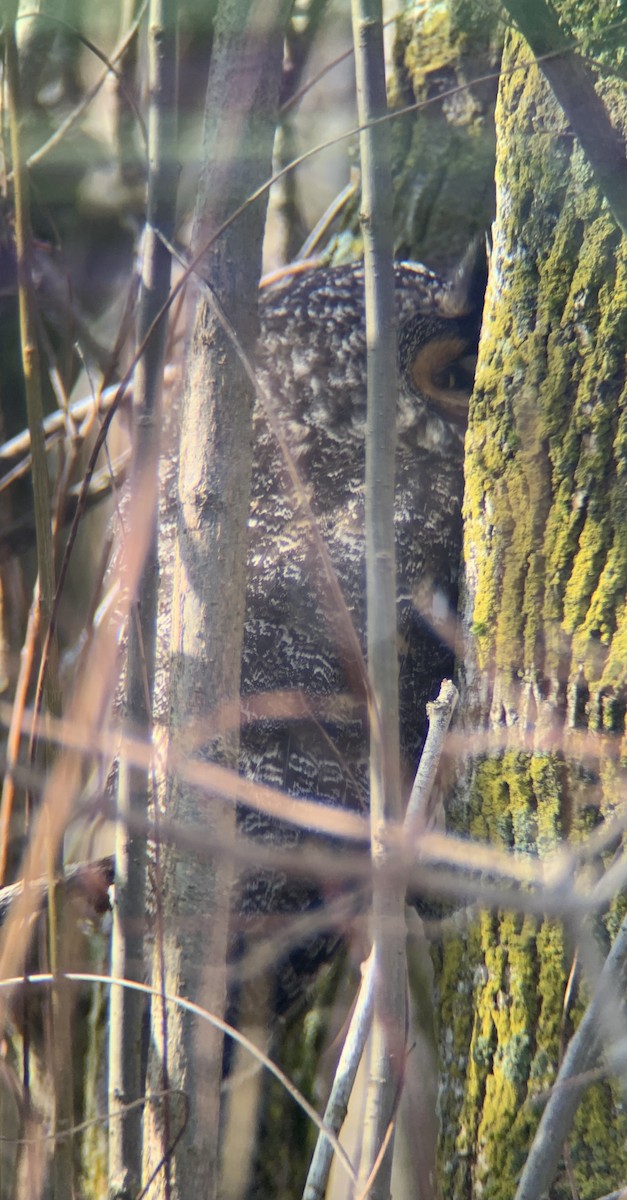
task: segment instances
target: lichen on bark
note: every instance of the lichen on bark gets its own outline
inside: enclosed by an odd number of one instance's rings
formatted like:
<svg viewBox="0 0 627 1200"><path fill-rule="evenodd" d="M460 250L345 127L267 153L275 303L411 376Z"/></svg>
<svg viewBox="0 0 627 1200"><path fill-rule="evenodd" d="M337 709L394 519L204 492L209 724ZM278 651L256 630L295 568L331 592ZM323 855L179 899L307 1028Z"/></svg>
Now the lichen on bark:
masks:
<svg viewBox="0 0 627 1200"><path fill-rule="evenodd" d="M462 256L474 234L482 233L492 220L494 209L494 105L503 33L499 6L491 0L472 5L465 0L440 0L417 11L410 11L399 20L394 49L394 69L390 89L390 104L394 108L423 103L415 115L394 121L391 128L395 186L395 225L397 258L416 257L434 267L448 267Z"/></svg>
<svg viewBox="0 0 627 1200"><path fill-rule="evenodd" d="M574 136L520 36L511 33L507 41L497 107L497 209L487 301L466 449L465 546L467 654L464 669L466 724L508 738L508 748L475 760L466 770L462 801L455 804L455 820L469 835L515 852L549 855L565 836L576 840L615 806L620 783L627 675L625 620L627 513L625 473L627 298L627 253ZM505 913L482 915L465 940L444 945L441 977L442 1119L441 1159L445 1191L461 1197L511 1198L541 1111L532 1099L553 1081L571 1016L564 1014L565 989L575 947L559 921ZM627 1168L627 1120L611 1084L601 1083L587 1091L569 1141L570 1164L581 1200L619 1187ZM606 78L602 89L613 123L627 129L627 106L618 84ZM572 1195L563 1170L550 1191L552 1197ZM473 994L473 1021L451 995ZM578 757L577 735L588 734L586 763ZM616 926L615 910L605 923Z"/></svg>

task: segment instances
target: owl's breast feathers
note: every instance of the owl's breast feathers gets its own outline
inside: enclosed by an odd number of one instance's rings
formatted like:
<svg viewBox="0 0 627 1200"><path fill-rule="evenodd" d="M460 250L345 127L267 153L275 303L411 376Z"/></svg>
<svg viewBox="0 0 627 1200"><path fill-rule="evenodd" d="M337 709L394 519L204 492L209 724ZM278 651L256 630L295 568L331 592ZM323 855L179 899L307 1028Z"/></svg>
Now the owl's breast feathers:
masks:
<svg viewBox="0 0 627 1200"><path fill-rule="evenodd" d="M367 806L368 750L363 691L355 686L354 664L345 661L329 618L329 585L306 520L291 493L281 455L259 404L254 421L255 453L250 524L249 581L242 675L243 719L240 768L248 776L300 795L352 806ZM395 269L399 349L399 376L389 384L398 390L395 527L397 560L401 745L408 777L413 773L424 735L425 704L451 669L452 652L442 631L450 631L450 610L454 610L461 541L461 501L465 414L472 381L472 364L466 360L477 348L478 316L476 256L447 282L419 264L398 264ZM354 265L311 271L262 296L257 369L264 387L271 395L363 646L365 642L364 480L366 405L366 351L363 266ZM276 839L272 824L250 814L243 828ZM286 695L292 698L291 716L285 712Z"/></svg>
<svg viewBox="0 0 627 1200"><path fill-rule="evenodd" d="M399 342L399 378L389 383L397 389L396 539L402 669L407 661L409 627L424 647L409 646L411 660L419 658L414 686L418 708L402 731L403 746L414 756L422 735L425 702L449 661L436 632L427 630L446 615L446 601L454 605L459 556L464 417L472 380L463 363L476 347L477 313L474 299L456 276L449 283L419 264L400 264L395 267ZM363 266L356 264L308 272L262 298L258 372L273 401L362 641L365 633L364 483L366 402L366 355ZM334 647L324 601L329 587L305 518L298 510L278 448L260 405L255 415L255 462L250 524L250 576L243 676L243 694L300 689L308 695L333 695L346 684L346 673ZM437 646L435 668L428 670L426 661ZM291 790L289 771L282 783Z"/></svg>

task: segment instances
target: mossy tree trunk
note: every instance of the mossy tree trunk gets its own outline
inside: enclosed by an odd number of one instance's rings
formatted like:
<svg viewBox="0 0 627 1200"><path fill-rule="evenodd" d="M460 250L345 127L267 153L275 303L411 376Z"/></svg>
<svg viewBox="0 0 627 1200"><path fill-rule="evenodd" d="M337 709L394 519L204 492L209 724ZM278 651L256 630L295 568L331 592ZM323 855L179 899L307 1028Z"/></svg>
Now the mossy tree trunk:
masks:
<svg viewBox="0 0 627 1200"><path fill-rule="evenodd" d="M390 129L394 169L394 225L396 258L417 258L436 270L453 266L461 260L473 236L482 235L494 217L494 108L504 32L502 6L495 0L470 3L466 0L447 0L443 3L409 7L397 24L393 55L393 71L390 83L390 106L397 110L418 105L415 111L392 122Z"/></svg>
<svg viewBox="0 0 627 1200"><path fill-rule="evenodd" d="M575 138L540 71L529 64L531 53L518 34L509 34L497 108L497 209L488 295L467 444L465 516L466 625L465 728L494 736L495 749L472 761L454 819L470 836L515 851L548 855L564 837L577 840L615 807L624 734L627 663L625 631L627 576L627 393L625 351L627 340L627 251ZM482 914L463 941L450 941L443 949L439 1004L443 1061L441 1156L445 1195L511 1198L542 1109L530 1099L551 1084L585 991L570 1012L564 998L577 944L568 923L504 912ZM627 1172L627 1121L612 1083L592 1085L584 1095L551 1196L572 1195L572 1180L582 1200L620 1188ZM608 73L600 89L614 125L627 128L624 85ZM617 925L615 908L597 925L605 949ZM586 762L580 757L585 734Z"/></svg>

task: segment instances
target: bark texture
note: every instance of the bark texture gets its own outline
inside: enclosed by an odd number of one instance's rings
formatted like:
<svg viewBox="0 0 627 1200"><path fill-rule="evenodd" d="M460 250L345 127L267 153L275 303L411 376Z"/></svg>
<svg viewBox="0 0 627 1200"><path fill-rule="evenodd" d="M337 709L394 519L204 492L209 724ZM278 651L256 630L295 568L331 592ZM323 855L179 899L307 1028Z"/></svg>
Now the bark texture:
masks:
<svg viewBox="0 0 627 1200"><path fill-rule="evenodd" d="M508 749L477 758L469 768L456 820L471 836L509 849L546 855L565 837L576 840L615 808L624 743L627 556L626 435L627 254L618 230L596 188L588 164L548 86L536 68L515 69L530 59L529 49L517 34L508 39L497 109L497 206L492 263L466 451L465 543L467 652L465 702L467 728L508 736ZM576 945L560 923L507 913L482 915L466 938L445 945L440 980L440 1017L443 1077L441 1162L446 1195L511 1197L541 1111L530 1098L551 1083L582 997L565 1013L565 989ZM612 1084L598 1083L587 1091L568 1142L567 1164L582 1200L620 1187L627 1168L625 1116ZM620 83L607 80L599 88L615 126L625 131L627 110ZM606 949L617 923L614 907L597 930ZM565 1166L553 1185L551 1196L571 1195Z"/></svg>
<svg viewBox="0 0 627 1200"><path fill-rule="evenodd" d="M502 8L493 0L470 3L466 0L449 0L442 4L425 6L402 17L398 24L393 55L394 70L390 88L390 106L396 110L419 103L416 113L394 120L389 127L393 159L396 258L413 257L434 268L451 267L460 260L474 235L482 235L494 217L494 109L503 36Z"/></svg>
<svg viewBox="0 0 627 1200"><path fill-rule="evenodd" d="M182 415L172 617L169 732L178 750L188 729L207 729L200 756L234 765L237 761L240 664L245 600L246 527L250 486L252 393L234 348L204 296L195 313ZM204 148L206 167L199 186L193 241L195 254L269 174L280 78L286 0L223 0L217 12L205 112ZM147 1109L144 1173L158 1172L149 1196L216 1195L222 1052L222 1035L204 1025L202 1032L180 1010L154 1005L152 1021L151 1087L155 1092L170 1087L184 1091L189 1107L184 1134L170 1162L171 1147L182 1120L180 1103ZM162 847L155 865L156 938L153 971L155 985L195 1001L220 1016L224 1009L228 909L232 870L228 855L219 855L210 867L176 847ZM256 301L266 203L253 204L204 257L201 269L250 355L257 335ZM234 807L199 793L174 775L168 788L165 816L225 845L236 835Z"/></svg>

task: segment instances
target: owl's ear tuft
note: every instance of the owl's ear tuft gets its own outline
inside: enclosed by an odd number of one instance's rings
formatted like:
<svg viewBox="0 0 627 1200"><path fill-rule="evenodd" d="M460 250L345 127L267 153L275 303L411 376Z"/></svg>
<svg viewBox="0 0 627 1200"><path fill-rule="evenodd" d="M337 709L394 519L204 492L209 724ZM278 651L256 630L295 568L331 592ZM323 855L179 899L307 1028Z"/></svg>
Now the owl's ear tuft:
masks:
<svg viewBox="0 0 627 1200"><path fill-rule="evenodd" d="M484 235L478 235L471 243L458 266L454 270L446 285L439 311L442 316L453 318L467 316L475 313L480 314L483 304L487 281L488 263L488 251L487 240Z"/></svg>

